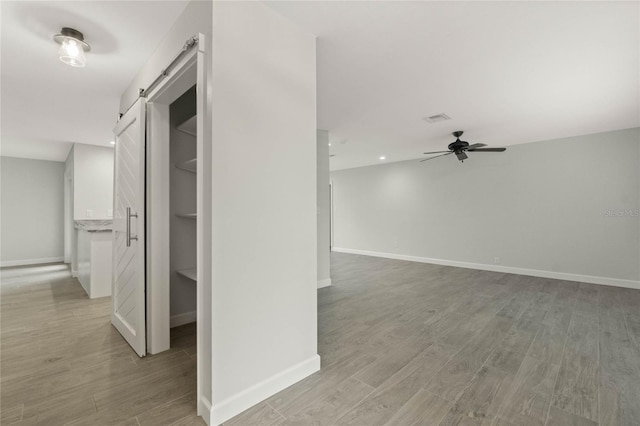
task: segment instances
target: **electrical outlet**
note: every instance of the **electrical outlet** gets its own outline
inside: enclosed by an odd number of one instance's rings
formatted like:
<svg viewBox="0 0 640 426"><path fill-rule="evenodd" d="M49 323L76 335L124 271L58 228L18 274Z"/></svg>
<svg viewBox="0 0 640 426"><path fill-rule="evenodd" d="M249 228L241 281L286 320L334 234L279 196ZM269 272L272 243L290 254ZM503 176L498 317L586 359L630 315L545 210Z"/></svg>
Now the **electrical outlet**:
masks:
<svg viewBox="0 0 640 426"><path fill-rule="evenodd" d="M112 209L108 209L107 212L107 217L112 218L113 216L113 211Z"/></svg>
<svg viewBox="0 0 640 426"><path fill-rule="evenodd" d="M88 209L86 211L86 217L89 218L93 218L93 211Z"/></svg>
<svg viewBox="0 0 640 426"><path fill-rule="evenodd" d="M498 257L494 257L494 264L496 264L496 265L500 263L500 258Z"/></svg>

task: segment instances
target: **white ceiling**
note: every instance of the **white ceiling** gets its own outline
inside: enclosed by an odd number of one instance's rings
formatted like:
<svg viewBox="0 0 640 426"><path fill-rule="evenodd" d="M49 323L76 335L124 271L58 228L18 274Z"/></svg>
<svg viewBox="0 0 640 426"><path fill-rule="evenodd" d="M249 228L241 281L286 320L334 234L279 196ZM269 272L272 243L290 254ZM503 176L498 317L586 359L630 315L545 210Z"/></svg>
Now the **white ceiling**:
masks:
<svg viewBox="0 0 640 426"><path fill-rule="evenodd" d="M1 1L2 26L1 31L1 91L2 120L1 125L1 155L64 161L72 142L108 146L117 117L120 96L186 6L186 1L86 1ZM91 46L91 51L87 53L87 67L75 68L62 64L57 57L58 46L51 38L64 26L72 27L84 33L85 39Z"/></svg>
<svg viewBox="0 0 640 426"><path fill-rule="evenodd" d="M318 127L331 131L332 170L379 163L382 154L391 162L420 157L423 151L444 149L451 140L450 131L465 130L464 140L499 146L640 126L640 2L296 2L270 2L271 6L318 38ZM2 1L1 155L64 161L72 142L109 146L118 109L119 97L184 8L187 1ZM57 46L50 38L64 25L81 30L92 47L86 68L77 69L64 65L56 58ZM449 121L429 125L421 118L444 112L453 118Z"/></svg>
<svg viewBox="0 0 640 426"><path fill-rule="evenodd" d="M318 125L331 132L332 170L380 163L379 156L386 155L388 162L422 157L421 152L446 149L453 130L465 130L464 141L502 146L640 126L640 64L639 2L401 2L293 2L270 2L272 7L318 38ZM432 124L425 123L422 117L446 112L453 120Z"/></svg>

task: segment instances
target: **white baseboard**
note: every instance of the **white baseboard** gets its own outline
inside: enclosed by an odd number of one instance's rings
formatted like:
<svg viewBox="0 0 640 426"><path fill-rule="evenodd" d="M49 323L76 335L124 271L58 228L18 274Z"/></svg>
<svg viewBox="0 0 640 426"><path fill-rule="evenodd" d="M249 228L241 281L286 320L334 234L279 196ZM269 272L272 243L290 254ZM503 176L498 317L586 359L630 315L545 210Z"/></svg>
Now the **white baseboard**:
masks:
<svg viewBox="0 0 640 426"><path fill-rule="evenodd" d="M63 262L64 257L54 257L50 258L28 259L8 261L4 261L0 262L0 267L24 266L50 263L54 263Z"/></svg>
<svg viewBox="0 0 640 426"><path fill-rule="evenodd" d="M319 355L315 355L310 358L285 370L230 397L214 405L211 410L209 426L217 426L256 404L312 374L320 370L320 359Z"/></svg>
<svg viewBox="0 0 640 426"><path fill-rule="evenodd" d="M326 287L331 286L331 278L327 278L329 279L318 280L317 285L317 287L318 289Z"/></svg>
<svg viewBox="0 0 640 426"><path fill-rule="evenodd" d="M79 277L78 276L78 272L77 270L73 270L72 268L71 272L71 276L75 278Z"/></svg>
<svg viewBox="0 0 640 426"><path fill-rule="evenodd" d="M203 418L203 419L207 425L211 425L211 404L209 400L205 397L201 396L199 403L198 410L198 415Z"/></svg>
<svg viewBox="0 0 640 426"><path fill-rule="evenodd" d="M640 289L640 281L594 276L548 271L529 269L514 267L473 263L430 258L407 255L342 248L333 247L332 251L336 252L362 255L417 262L465 268L530 276L596 284L636 289Z"/></svg>
<svg viewBox="0 0 640 426"><path fill-rule="evenodd" d="M191 311L185 313L174 315L170 317L170 328L172 328L191 323L196 322L197 318L197 311Z"/></svg>

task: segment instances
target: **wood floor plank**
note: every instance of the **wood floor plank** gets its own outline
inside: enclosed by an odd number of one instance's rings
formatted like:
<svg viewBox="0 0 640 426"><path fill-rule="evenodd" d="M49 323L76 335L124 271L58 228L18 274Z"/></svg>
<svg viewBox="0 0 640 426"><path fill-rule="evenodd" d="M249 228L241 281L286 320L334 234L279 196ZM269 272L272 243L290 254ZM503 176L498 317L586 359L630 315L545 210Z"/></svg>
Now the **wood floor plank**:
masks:
<svg viewBox="0 0 640 426"><path fill-rule="evenodd" d="M457 400L498 344L502 340L514 322L510 319L494 316L486 326L478 333L457 353L443 367L428 383L425 389L441 397L453 402Z"/></svg>
<svg viewBox="0 0 640 426"><path fill-rule="evenodd" d="M530 333L520 333L515 330L511 330L499 343L487 362L488 365L515 375L519 369L532 341L534 336Z"/></svg>
<svg viewBox="0 0 640 426"><path fill-rule="evenodd" d="M74 395L74 398L52 398L36 404L25 404L21 425L51 425L64 424L79 418L85 418L92 415L96 412L94 401L91 395Z"/></svg>
<svg viewBox="0 0 640 426"><path fill-rule="evenodd" d="M601 286L593 284L584 283L580 283L579 289L576 294L576 302L574 306L574 310L581 312L592 313L597 311L599 298L599 290Z"/></svg>
<svg viewBox="0 0 640 426"><path fill-rule="evenodd" d="M139 426L138 420L134 417L121 422L117 423L117 426Z"/></svg>
<svg viewBox="0 0 640 426"><path fill-rule="evenodd" d="M289 420L283 424L288 424L297 425L304 424L320 426L333 424L337 419L366 398L374 389L374 388L354 378L349 378L338 385L332 390L326 393L314 401L302 407L291 407L283 413Z"/></svg>
<svg viewBox="0 0 640 426"><path fill-rule="evenodd" d="M191 393L176 399L165 404L150 408L151 409L136 416L136 420L139 426L154 426L160 424L172 423L181 419L197 411L196 393Z"/></svg>
<svg viewBox="0 0 640 426"><path fill-rule="evenodd" d="M425 341L409 338L399 345L390 349L388 353L372 362L369 366L354 375L355 378L369 385L374 388L377 387L396 373L410 361L421 353L430 344Z"/></svg>
<svg viewBox="0 0 640 426"><path fill-rule="evenodd" d="M596 313L574 312L566 341L552 403L555 407L584 418L597 422L599 417L598 412L598 386L599 380L598 331L599 325Z"/></svg>
<svg viewBox="0 0 640 426"><path fill-rule="evenodd" d="M536 335L542 326L542 322L548 312L541 308L546 307L547 302L544 298L545 307L538 303L533 303L516 319L514 324L502 341L498 344L488 361L488 365L492 366L501 370L515 375L519 368ZM535 299L540 302L540 299Z"/></svg>
<svg viewBox="0 0 640 426"><path fill-rule="evenodd" d="M169 426L207 426L203 419L195 414L191 414L175 422L170 424ZM278 424L276 423L270 426L275 426Z"/></svg>
<svg viewBox="0 0 640 426"><path fill-rule="evenodd" d="M384 424L406 403L414 396L435 373L435 367L428 362L429 357L417 356L401 370L389 379L365 399L342 416L335 423L339 425L368 425L372 426Z"/></svg>
<svg viewBox="0 0 640 426"><path fill-rule="evenodd" d="M519 425L544 425L556 381L559 365L551 363L549 358L543 360L526 356L518 372L513 380L512 385L502 403L499 409L498 417L508 422Z"/></svg>
<svg viewBox="0 0 640 426"><path fill-rule="evenodd" d="M599 314L600 326L599 344L600 362L599 405L599 419L601 424L608 425L615 425L632 424L640 419L640 365L633 341L629 333L623 310L610 290L602 290L601 294Z"/></svg>
<svg viewBox="0 0 640 426"><path fill-rule="evenodd" d="M97 413L89 419L97 422L112 422L118 420L123 420L132 416L136 416L158 406L162 405L167 401L171 401L184 396L193 391L193 384L195 380L195 365L182 368L176 368L172 371L165 374L158 373L135 382L108 390L95 393L94 397Z"/></svg>
<svg viewBox="0 0 640 426"><path fill-rule="evenodd" d="M422 425L426 426L439 424L451 407L452 403L429 392L421 389L394 414L385 424L385 426L391 426L402 425L413 426Z"/></svg>
<svg viewBox="0 0 640 426"><path fill-rule="evenodd" d="M23 418L23 414L24 404L20 404L12 407L3 407L0 413L0 424L4 425L8 425L13 424L20 422Z"/></svg>
<svg viewBox="0 0 640 426"><path fill-rule="evenodd" d="M473 424L480 425L485 421L493 419L498 413L498 409L508 394L513 378L510 374L504 372L492 367L487 366L483 366L474 377L470 384L451 408L439 424L442 426L447 426L465 424Z"/></svg>
<svg viewBox="0 0 640 426"><path fill-rule="evenodd" d="M254 406L240 414L233 419L224 423L224 426L243 426L247 425L264 426L270 426L279 421L286 418L268 404L265 401Z"/></svg>
<svg viewBox="0 0 640 426"><path fill-rule="evenodd" d="M525 293L518 293L496 313L497 316L509 319L514 320L519 317L526 308L531 304L531 300L527 296Z"/></svg>
<svg viewBox="0 0 640 426"><path fill-rule="evenodd" d="M550 402L550 397L541 394L524 387L518 387L513 394L509 396L507 404L498 415L496 419L503 420L510 424L525 426L544 425L546 418Z"/></svg>
<svg viewBox="0 0 640 426"><path fill-rule="evenodd" d="M569 413L565 411L554 406L551 406L549 412L548 418L546 424L548 426L597 426L598 423L588 419Z"/></svg>
<svg viewBox="0 0 640 426"><path fill-rule="evenodd" d="M540 359L549 359L553 363L560 364L568 329L569 321L565 324L541 324L540 328L529 349L528 354L529 356ZM571 311L569 311L567 317L571 318Z"/></svg>
<svg viewBox="0 0 640 426"><path fill-rule="evenodd" d="M21 404L26 404L32 401L46 398L54 394L57 389L64 389L75 384L70 373L66 368L59 371L55 371L39 375L32 375L7 380L1 384L2 390L0 394L0 401L3 407L9 407Z"/></svg>
<svg viewBox="0 0 640 426"><path fill-rule="evenodd" d="M314 402L324 394L331 391L342 382L373 362L376 358L372 355L358 351L345 355L342 359L322 369L318 372L272 396L265 401L280 412L287 412L290 407L297 407L297 412L303 407Z"/></svg>

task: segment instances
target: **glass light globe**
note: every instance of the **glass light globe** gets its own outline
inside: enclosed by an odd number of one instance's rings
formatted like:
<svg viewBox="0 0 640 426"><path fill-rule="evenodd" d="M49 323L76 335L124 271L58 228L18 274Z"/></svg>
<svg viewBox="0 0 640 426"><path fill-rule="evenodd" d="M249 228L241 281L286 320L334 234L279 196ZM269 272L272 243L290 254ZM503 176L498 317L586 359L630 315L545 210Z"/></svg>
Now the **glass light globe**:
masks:
<svg viewBox="0 0 640 426"><path fill-rule="evenodd" d="M62 62L71 66L78 67L84 67L86 64L86 57L82 46L77 40L73 38L67 37L63 42L58 52L59 58Z"/></svg>

